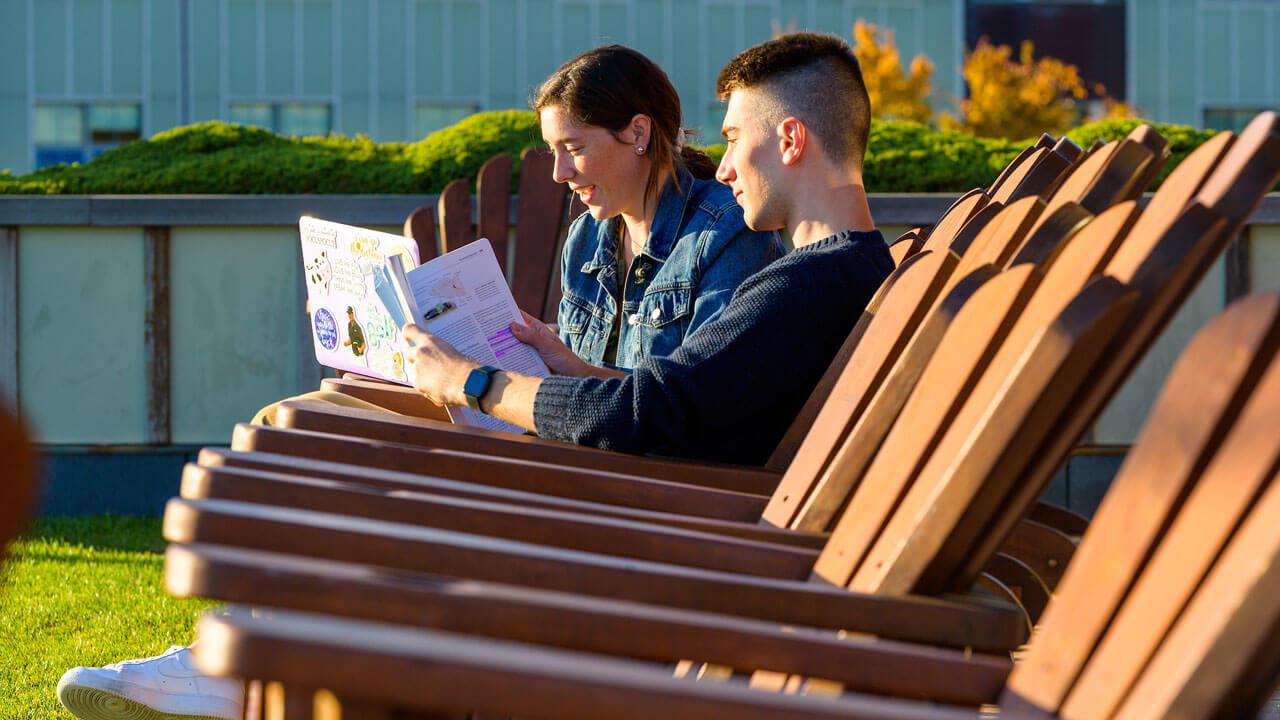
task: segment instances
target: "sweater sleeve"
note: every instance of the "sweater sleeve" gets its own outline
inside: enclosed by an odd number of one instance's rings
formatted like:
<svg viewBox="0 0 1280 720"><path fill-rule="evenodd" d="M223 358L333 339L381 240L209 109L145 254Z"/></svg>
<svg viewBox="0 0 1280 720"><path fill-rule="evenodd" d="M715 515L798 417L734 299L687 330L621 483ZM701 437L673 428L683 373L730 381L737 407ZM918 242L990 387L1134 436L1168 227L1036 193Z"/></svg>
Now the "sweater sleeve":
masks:
<svg viewBox="0 0 1280 720"><path fill-rule="evenodd" d="M624 379L570 378L557 377L544 380L535 401L534 420L539 436L625 452L755 461L767 456L827 366L884 275L874 265L850 274L849 263L809 262L798 272L767 270L745 281L721 316L698 329L670 356L649 358Z"/></svg>

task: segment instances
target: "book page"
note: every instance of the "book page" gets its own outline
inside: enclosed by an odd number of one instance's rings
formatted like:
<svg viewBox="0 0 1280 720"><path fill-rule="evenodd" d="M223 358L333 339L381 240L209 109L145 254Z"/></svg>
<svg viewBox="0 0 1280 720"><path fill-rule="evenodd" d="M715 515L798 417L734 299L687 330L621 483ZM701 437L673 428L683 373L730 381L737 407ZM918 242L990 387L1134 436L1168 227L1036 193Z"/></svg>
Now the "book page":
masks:
<svg viewBox="0 0 1280 720"><path fill-rule="evenodd" d="M448 342L462 353L484 364L536 377L545 377L550 373L536 351L520 342L511 333L509 327L512 322L524 322L487 239L480 239L411 270L406 274L419 314L414 323ZM468 408L448 407L453 422L519 433L526 431L522 428Z"/></svg>

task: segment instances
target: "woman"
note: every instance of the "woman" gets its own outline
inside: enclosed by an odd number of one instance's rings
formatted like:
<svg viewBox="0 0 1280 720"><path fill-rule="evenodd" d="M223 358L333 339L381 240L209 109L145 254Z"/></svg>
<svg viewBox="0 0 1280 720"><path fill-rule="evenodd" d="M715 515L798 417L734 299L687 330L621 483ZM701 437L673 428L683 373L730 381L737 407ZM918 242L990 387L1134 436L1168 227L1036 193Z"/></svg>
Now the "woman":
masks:
<svg viewBox="0 0 1280 720"><path fill-rule="evenodd" d="M738 283L783 254L775 234L749 231L729 188L714 180L715 164L703 153L684 147L678 96L664 72L640 53L616 45L582 53L562 66L542 86L533 104L539 113L543 135L556 156L555 178L567 183L589 209L569 230L562 260L563 297L558 314L560 337L528 314L529 328L513 328L518 338L534 346L554 372L570 375L619 374L649 354L666 354L678 347L688 334L721 312ZM238 719L243 690L239 681L204 676L193 667L188 647L174 646L161 656L97 668L72 668L60 680L57 693L64 706L79 718L136 717L144 708L154 712ZM357 399L323 390L302 397L321 397L344 405L377 408ZM259 412L254 421L274 424L274 404Z"/></svg>
<svg viewBox="0 0 1280 720"><path fill-rule="evenodd" d="M588 209L569 229L562 258L562 298L558 315L560 343L541 323L526 315L530 329L516 328L518 338L535 346L555 373L571 375L609 375L633 367L645 356L670 354L691 332L719 314L740 282L783 254L776 235L748 230L730 189L714 179L715 163L702 152L684 146L679 99L665 72L639 52L613 44L585 52L565 63L543 83L532 104L539 116L543 137L555 156L554 178L566 183Z"/></svg>

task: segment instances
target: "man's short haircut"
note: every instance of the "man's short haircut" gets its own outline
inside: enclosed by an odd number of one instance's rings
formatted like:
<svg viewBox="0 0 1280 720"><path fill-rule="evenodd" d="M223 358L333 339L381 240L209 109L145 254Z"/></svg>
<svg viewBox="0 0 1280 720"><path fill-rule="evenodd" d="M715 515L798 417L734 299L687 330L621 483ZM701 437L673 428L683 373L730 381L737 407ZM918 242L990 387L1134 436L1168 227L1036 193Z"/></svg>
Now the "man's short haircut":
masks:
<svg viewBox="0 0 1280 720"><path fill-rule="evenodd" d="M763 104L758 115L771 129L789 115L798 118L820 139L829 157L836 162L855 162L861 170L867 145L870 122L870 102L857 59L848 44L837 35L803 32L784 35L745 50L730 61L720 72L717 82L717 96L724 101L736 90L745 89L758 93Z"/></svg>

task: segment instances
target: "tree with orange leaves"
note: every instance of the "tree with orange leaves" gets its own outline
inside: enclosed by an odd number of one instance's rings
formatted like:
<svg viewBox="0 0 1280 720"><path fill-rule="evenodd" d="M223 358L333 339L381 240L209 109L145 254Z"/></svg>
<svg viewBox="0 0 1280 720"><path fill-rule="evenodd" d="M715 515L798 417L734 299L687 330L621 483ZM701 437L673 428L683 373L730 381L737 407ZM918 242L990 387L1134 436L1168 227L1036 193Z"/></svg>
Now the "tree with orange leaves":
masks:
<svg viewBox="0 0 1280 720"><path fill-rule="evenodd" d="M1075 102L1087 96L1076 66L1051 58L1033 59L1033 44L1029 41L1023 41L1017 62L1011 59L1012 47L991 45L984 37L973 50L967 54L963 74L969 89L969 97L959 103L960 118L944 113L940 117L941 128L960 130L984 137L1031 138L1043 132L1058 134L1064 132L1076 122Z"/></svg>
<svg viewBox="0 0 1280 720"><path fill-rule="evenodd" d="M904 72L891 29L882 29L859 20L854 27L854 52L859 62L870 99L873 117L885 119L903 119L926 123L932 118L933 110L926 99L930 92L930 81L935 66L924 55L918 55L912 60L908 74ZM883 41L878 40L883 34Z"/></svg>

